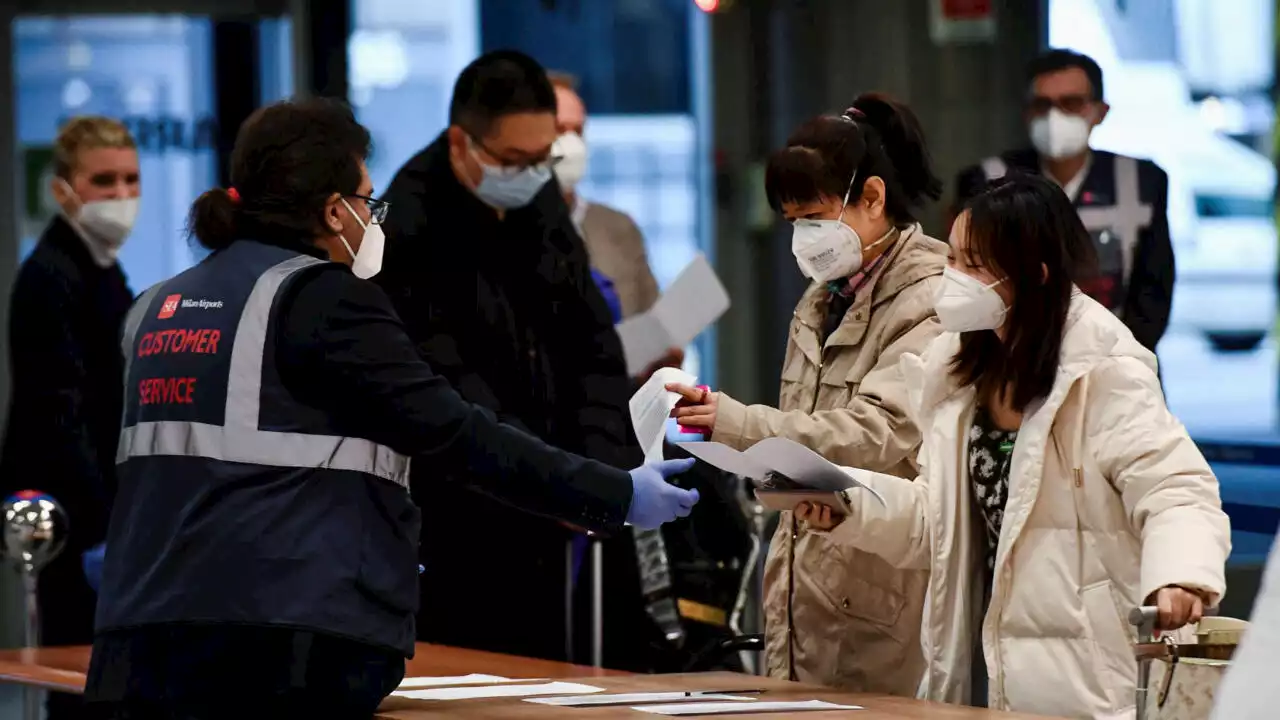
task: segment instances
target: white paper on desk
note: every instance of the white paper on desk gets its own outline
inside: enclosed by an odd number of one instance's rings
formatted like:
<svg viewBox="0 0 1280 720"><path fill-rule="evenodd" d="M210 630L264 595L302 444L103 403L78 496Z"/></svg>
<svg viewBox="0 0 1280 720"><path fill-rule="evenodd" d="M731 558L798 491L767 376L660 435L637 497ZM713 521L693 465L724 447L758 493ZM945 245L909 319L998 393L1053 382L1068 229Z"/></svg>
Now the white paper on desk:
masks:
<svg viewBox="0 0 1280 720"><path fill-rule="evenodd" d="M623 693L577 696L526 699L524 702L565 707L623 705L651 703L671 703L676 701L691 702L724 701L753 701L754 698L724 694L689 695L684 692L650 692L646 693Z"/></svg>
<svg viewBox="0 0 1280 720"><path fill-rule="evenodd" d="M636 706L631 709L646 713L670 716L681 716L793 712L843 710L864 710L862 706L842 705L819 700L806 701L763 701L747 703L684 703L661 705Z"/></svg>
<svg viewBox="0 0 1280 720"><path fill-rule="evenodd" d="M467 675L440 677L407 677L402 680L398 689L407 689L431 687L439 687L461 685L470 685L486 683L490 684L512 682L521 682L521 681L499 676L475 673Z"/></svg>
<svg viewBox="0 0 1280 720"><path fill-rule="evenodd" d="M616 325L623 347L629 374L638 374L672 348L682 348L688 345L704 330L716 321L730 306L729 296L706 257L699 253L648 311L633 316Z"/></svg>
<svg viewBox="0 0 1280 720"><path fill-rule="evenodd" d="M663 445L667 419L680 398L678 394L665 390L665 384L678 383L692 386L696 384L696 377L677 368L659 368L632 397L629 402L629 410L636 437L644 451L646 463L661 461L663 457Z"/></svg>
<svg viewBox="0 0 1280 720"><path fill-rule="evenodd" d="M539 684L507 684L461 687L446 687L416 690L398 691L391 694L397 697L422 700L453 700L510 697L525 697L543 695L569 695L604 692L603 688L568 682L548 682Z"/></svg>
<svg viewBox="0 0 1280 720"><path fill-rule="evenodd" d="M766 479L769 472L780 473L808 489L832 492L839 492L854 488L862 488L871 494L883 505L885 500L874 490L860 481L845 469L832 463L805 446L785 438L773 437L761 441L741 452L719 443L709 442L682 442L676 444L696 457L722 470L749 478L758 484Z"/></svg>

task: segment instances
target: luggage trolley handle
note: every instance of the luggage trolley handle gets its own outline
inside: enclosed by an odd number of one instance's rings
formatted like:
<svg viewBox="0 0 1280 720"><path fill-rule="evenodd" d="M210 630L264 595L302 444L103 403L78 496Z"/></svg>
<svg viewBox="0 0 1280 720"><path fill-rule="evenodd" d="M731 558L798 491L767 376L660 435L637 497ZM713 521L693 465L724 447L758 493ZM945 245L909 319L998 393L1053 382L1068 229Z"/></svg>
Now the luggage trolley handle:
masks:
<svg viewBox="0 0 1280 720"><path fill-rule="evenodd" d="M1137 720L1145 720L1150 676L1151 662L1157 655L1155 646L1159 646L1159 656L1164 654L1164 646L1156 639L1158 616L1158 607L1136 607L1129 612L1129 623L1137 629L1137 643L1134 648L1137 665L1137 678L1135 694L1135 707Z"/></svg>
<svg viewBox="0 0 1280 720"><path fill-rule="evenodd" d="M1170 659L1170 669L1166 675L1157 699L1159 706L1163 707L1172 684L1172 675L1179 658L1177 646L1170 636L1157 637L1159 608L1152 606L1135 607L1129 614L1129 621L1137 630L1137 643L1133 648L1138 667L1135 701L1136 716L1137 720L1145 720L1145 713L1149 696L1150 671L1152 660L1163 659ZM1215 615L1216 609L1205 608L1204 616Z"/></svg>

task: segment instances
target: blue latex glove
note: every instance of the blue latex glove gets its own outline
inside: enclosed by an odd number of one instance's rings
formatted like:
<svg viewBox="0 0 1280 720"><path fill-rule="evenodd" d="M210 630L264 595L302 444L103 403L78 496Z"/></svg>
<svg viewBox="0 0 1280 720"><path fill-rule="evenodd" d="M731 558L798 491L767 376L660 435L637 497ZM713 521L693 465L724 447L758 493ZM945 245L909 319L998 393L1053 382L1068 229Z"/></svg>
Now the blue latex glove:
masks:
<svg viewBox="0 0 1280 720"><path fill-rule="evenodd" d="M633 483L633 496L626 520L635 527L646 530L656 528L665 523L688 515L700 498L696 489L686 490L667 483L666 478L689 470L696 461L692 458L666 461L645 465L630 471Z"/></svg>
<svg viewBox="0 0 1280 720"><path fill-rule="evenodd" d="M101 543L83 553L82 558L83 569L87 580L90 586L96 591L99 589L101 583L105 553L105 543Z"/></svg>
<svg viewBox="0 0 1280 720"><path fill-rule="evenodd" d="M615 324L619 323L622 319L622 312L620 298L611 279L599 271L594 268L590 268L591 275L598 289L603 296L610 311L611 316Z"/></svg>

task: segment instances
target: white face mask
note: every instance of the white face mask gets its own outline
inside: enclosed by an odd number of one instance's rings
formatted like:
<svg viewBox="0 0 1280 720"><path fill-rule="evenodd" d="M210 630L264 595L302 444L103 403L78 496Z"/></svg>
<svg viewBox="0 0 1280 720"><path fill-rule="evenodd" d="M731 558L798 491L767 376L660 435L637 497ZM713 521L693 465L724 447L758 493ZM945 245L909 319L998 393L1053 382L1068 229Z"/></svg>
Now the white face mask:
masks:
<svg viewBox="0 0 1280 720"><path fill-rule="evenodd" d="M944 271L942 284L935 298L935 308L940 324L945 331L959 333L998 329L1003 323L1008 310L1003 300L994 288L1004 280L1000 280L988 285L975 278L948 266Z"/></svg>
<svg viewBox="0 0 1280 720"><path fill-rule="evenodd" d="M580 135L575 132L566 132L558 137L552 148L552 154L560 159L553 167L554 173L563 190L573 190L576 186L586 175L588 164L588 151L586 143Z"/></svg>
<svg viewBox="0 0 1280 720"><path fill-rule="evenodd" d="M1083 116L1067 114L1056 108L1052 108L1046 115L1033 120L1030 126L1030 135L1033 146L1041 155L1055 160L1076 156L1084 152L1087 148L1092 125L1089 119Z"/></svg>
<svg viewBox="0 0 1280 720"><path fill-rule="evenodd" d="M79 202L79 209L71 218L80 229L98 243L114 257L132 231L139 209L139 198L123 198L86 202L80 201L78 196L67 181L62 180L64 187Z"/></svg>
<svg viewBox="0 0 1280 720"><path fill-rule="evenodd" d="M862 260L861 239L858 233L840 219L825 220L801 219L793 222L792 250L802 273L815 281L826 282L850 275L859 269Z"/></svg>
<svg viewBox="0 0 1280 720"><path fill-rule="evenodd" d="M863 254L862 239L856 231L841 220L856 176L856 172L851 179L841 206L840 215L835 219L801 219L793 221L792 252L802 273L813 281L826 282L851 275L861 269ZM872 245L879 244L890 236Z"/></svg>
<svg viewBox="0 0 1280 720"><path fill-rule="evenodd" d="M385 245L385 235L381 225L373 223L365 224L347 202L343 197L342 202L364 230L361 242L358 251L353 252L350 245L345 237L339 234L344 246L353 257L352 271L355 276L364 279L369 279L377 275L381 270Z"/></svg>

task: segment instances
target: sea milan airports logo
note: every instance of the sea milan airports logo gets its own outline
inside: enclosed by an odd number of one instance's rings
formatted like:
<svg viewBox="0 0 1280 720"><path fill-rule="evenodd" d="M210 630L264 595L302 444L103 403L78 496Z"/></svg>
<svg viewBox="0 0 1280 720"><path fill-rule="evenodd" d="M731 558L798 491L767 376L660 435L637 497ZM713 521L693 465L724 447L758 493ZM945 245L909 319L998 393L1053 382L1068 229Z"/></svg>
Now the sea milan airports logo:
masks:
<svg viewBox="0 0 1280 720"><path fill-rule="evenodd" d="M181 298L181 294L175 294L166 297L157 316L158 319L168 319L174 316L180 304Z"/></svg>

